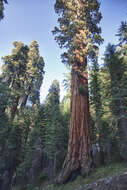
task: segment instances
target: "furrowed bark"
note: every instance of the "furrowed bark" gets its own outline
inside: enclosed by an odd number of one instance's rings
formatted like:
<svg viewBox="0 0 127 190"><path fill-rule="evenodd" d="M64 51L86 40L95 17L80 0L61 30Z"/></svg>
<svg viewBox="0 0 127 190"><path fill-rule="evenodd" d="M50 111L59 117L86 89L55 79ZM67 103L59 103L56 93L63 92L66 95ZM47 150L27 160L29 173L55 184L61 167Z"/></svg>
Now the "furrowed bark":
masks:
<svg viewBox="0 0 127 190"><path fill-rule="evenodd" d="M70 121L69 137L68 152L67 156L64 162L62 170L57 180L58 183L63 183L67 182L71 175L79 170L83 176L88 175L89 171L90 172L92 160L91 155L90 135L89 132L89 115L88 94L88 89L86 90L86 85L88 87L88 82L87 78L85 78L81 77L78 73L73 70L72 71L71 92L72 95L71 100ZM84 93L80 93L80 88L84 89Z"/></svg>

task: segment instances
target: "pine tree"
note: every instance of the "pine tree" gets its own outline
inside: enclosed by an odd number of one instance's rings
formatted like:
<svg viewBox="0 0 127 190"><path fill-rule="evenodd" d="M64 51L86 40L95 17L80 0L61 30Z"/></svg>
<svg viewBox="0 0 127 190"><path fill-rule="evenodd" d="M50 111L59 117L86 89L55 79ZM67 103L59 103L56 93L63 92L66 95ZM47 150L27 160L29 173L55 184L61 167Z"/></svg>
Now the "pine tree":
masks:
<svg viewBox="0 0 127 190"><path fill-rule="evenodd" d="M70 65L72 70L71 75L71 99L70 122L69 140L68 149L68 153L64 163L63 168L58 178L58 183L62 183L68 180L68 178L76 172L80 171L82 175L87 175L90 171L92 159L91 158L91 151L89 127L89 113L88 90L88 84L87 61L87 57L93 57L95 49L97 49L97 44L101 44L102 40L100 35L101 31L100 27L97 26L101 19L101 14L99 10L100 5L97 0L72 0L67 1L65 0L56 0L55 7L56 12L59 16L58 21L60 26L55 28L53 32L56 36L55 38L61 48L63 47L68 50L62 55L62 61L65 63Z"/></svg>
<svg viewBox="0 0 127 190"><path fill-rule="evenodd" d="M110 84L111 80L110 79L110 75L107 68L103 66L99 67L97 57L96 58L93 62L90 72L90 111L92 119L92 129L91 138L93 142L94 143L98 143L100 148L100 156L97 161L98 164L110 163L115 158L116 154L112 155L112 151L114 147L113 147L116 141L115 140L115 134L116 134L113 126L114 124L113 116L111 110L110 106L111 104L111 88Z"/></svg>
<svg viewBox="0 0 127 190"><path fill-rule="evenodd" d="M66 146L65 144L67 143L65 141L66 137L65 132L62 121L62 116L60 110L60 104L59 100L60 96L60 89L59 84L57 80L54 80L49 90L49 92L46 98L45 105L45 110L47 121L46 120L45 137L45 147L44 149L47 156L49 160L50 174L49 176L52 180L54 176L55 178L57 166L59 165L59 157L63 158L62 157L61 155L64 155L65 150L64 150Z"/></svg>
<svg viewBox="0 0 127 190"><path fill-rule="evenodd" d="M126 143L127 135L127 131L126 124L127 126L126 112L127 108L126 101L127 87L126 83L127 79L126 71L127 65L125 60L126 60L127 51L126 51L125 47L119 47L117 50L116 47L113 45L109 44L106 50L105 55L105 63L109 71L111 82L110 87L111 85L111 99L110 108L115 119L117 123L117 128L118 132L117 134L120 139L119 140L119 150L122 157L122 158L126 159L127 157L127 150L125 145ZM123 50L124 48L124 52Z"/></svg>
<svg viewBox="0 0 127 190"><path fill-rule="evenodd" d="M63 98L60 104L61 112L64 119L65 125L65 126L67 129L69 125L70 111L70 107L71 91L71 73L69 72L65 74L63 82L63 85L66 91L66 93Z"/></svg>
<svg viewBox="0 0 127 190"><path fill-rule="evenodd" d="M91 71L90 80L90 97L93 104L94 104L96 116L96 123L98 131L101 126L102 110L101 94L100 91L100 85L99 70L98 60L97 57L93 60L93 63L91 67L92 67L90 73Z"/></svg>

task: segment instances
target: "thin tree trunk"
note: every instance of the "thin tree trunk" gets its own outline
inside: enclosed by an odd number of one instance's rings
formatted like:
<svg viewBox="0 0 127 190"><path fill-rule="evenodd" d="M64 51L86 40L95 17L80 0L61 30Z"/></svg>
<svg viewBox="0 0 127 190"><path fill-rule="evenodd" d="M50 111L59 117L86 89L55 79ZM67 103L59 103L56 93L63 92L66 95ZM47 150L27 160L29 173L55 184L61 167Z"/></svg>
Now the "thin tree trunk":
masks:
<svg viewBox="0 0 127 190"><path fill-rule="evenodd" d="M77 73L74 71L72 71L71 92L72 95L71 100L70 121L69 138L68 151L67 156L64 162L62 170L57 180L58 183L62 183L67 182L72 175L77 175L80 171L83 176L87 175L90 171L92 159L91 156L90 133L89 132L89 116L88 95L88 88L86 92L86 87L88 87L88 82L87 78L83 80L81 76ZM80 88L84 89L84 93L80 93Z"/></svg>
<svg viewBox="0 0 127 190"><path fill-rule="evenodd" d="M24 108L27 102L28 97L28 93L27 95L24 95L21 102L20 109L21 110Z"/></svg>

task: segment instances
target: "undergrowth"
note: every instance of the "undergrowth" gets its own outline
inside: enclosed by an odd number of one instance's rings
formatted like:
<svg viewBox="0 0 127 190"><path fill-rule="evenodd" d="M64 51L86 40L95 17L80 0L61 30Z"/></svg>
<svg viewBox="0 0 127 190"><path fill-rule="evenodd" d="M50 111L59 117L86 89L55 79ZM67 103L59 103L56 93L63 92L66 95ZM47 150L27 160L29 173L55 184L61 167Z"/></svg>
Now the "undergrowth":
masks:
<svg viewBox="0 0 127 190"><path fill-rule="evenodd" d="M47 187L42 187L41 190L74 190L85 185L86 184L94 182L99 179L111 176L120 175L122 173L127 171L127 164L123 163L114 163L116 164L112 164L105 166L94 169L96 170L92 172L88 177L84 178L82 176L78 176L75 181L62 185L56 186L50 185L45 186Z"/></svg>
<svg viewBox="0 0 127 190"><path fill-rule="evenodd" d="M28 190L75 190L87 184L97 181L98 179L105 178L111 176L119 175L127 171L127 163L114 163L116 164L112 164L97 168L87 177L83 178L82 176L78 176L75 181L62 185L54 186L56 185L48 184L47 181L46 181L42 183L41 187L37 187L25 189ZM11 190L21 190L18 188L14 188Z"/></svg>

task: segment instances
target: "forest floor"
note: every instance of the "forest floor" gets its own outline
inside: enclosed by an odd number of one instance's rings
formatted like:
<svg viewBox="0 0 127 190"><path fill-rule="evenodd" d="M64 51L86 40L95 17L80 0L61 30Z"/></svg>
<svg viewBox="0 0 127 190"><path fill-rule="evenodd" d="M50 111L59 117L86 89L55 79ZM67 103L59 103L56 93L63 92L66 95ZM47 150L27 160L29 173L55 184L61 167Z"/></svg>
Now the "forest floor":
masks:
<svg viewBox="0 0 127 190"><path fill-rule="evenodd" d="M86 184L92 183L98 180L99 179L108 177L113 176L119 175L125 172L127 172L127 163L115 163L113 164L112 164L101 167L96 168L95 171L92 172L88 177L84 178L82 176L78 176L75 181L62 185L58 186L55 186L51 184L44 185L45 183L46 182L42 183L42 185L41 190L75 190L85 185Z"/></svg>

